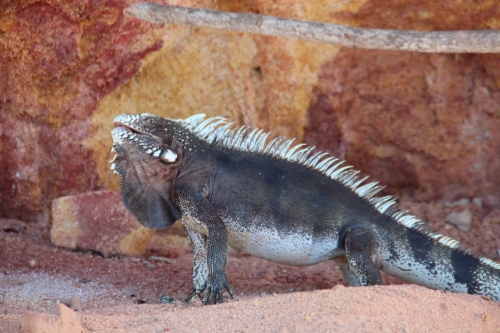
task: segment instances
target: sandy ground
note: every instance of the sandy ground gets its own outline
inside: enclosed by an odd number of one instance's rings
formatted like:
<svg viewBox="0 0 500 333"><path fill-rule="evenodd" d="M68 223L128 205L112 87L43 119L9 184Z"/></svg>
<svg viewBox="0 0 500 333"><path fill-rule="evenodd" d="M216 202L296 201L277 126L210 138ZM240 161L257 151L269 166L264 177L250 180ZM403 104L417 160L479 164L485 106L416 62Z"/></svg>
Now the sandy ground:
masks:
<svg viewBox="0 0 500 333"><path fill-rule="evenodd" d="M238 298L219 305L201 306L199 299L187 305L179 301L172 304L156 304L162 293L181 301L190 293L192 256L189 247L178 247L178 255L163 262L151 260L149 253L140 258L105 258L96 253L66 250L53 246L48 239L47 227L29 223L23 232L0 231L0 332L18 332L25 314L51 312L58 303L66 303L74 308L84 332L196 332L216 330L222 332L335 332L500 332L500 304L482 297L434 291L412 285L404 285L403 281L384 275L385 287L346 288L340 271L332 261L306 267L294 267L275 264L234 251L230 252L227 270L230 282ZM439 204L405 205L433 224L433 228L457 238L477 253L491 257L499 247L500 223L488 217L488 208L472 209L474 218L470 232L463 232L442 222L451 209Z"/></svg>

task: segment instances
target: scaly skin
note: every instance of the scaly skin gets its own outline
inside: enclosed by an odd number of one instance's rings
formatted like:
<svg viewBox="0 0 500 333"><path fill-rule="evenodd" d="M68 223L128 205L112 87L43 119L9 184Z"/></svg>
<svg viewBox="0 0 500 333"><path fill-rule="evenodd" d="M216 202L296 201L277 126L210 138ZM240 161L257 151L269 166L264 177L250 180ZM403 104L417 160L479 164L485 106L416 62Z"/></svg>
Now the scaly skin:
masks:
<svg viewBox="0 0 500 333"><path fill-rule="evenodd" d="M233 296L226 274L227 252L228 247L279 263L294 265L309 265L334 258L342 270L347 283L352 286L361 286L383 284L379 270L430 288L484 295L500 302L500 264L471 254L459 248L457 242L447 237L421 229L421 220L392 208L394 201L391 197L378 198L373 196L380 188L374 183L362 185L364 180L358 180L355 172L325 154L311 154L312 148L296 146L290 149L291 142L274 140L266 145L267 134L260 132L245 134L243 130L230 130L221 118L211 118L202 123L202 116L196 116L183 120L166 119L150 114L136 115L119 115L114 119L115 128L112 133L116 155L112 168L120 175L123 201L128 208L146 228L163 229L180 220L195 250L193 273L193 292L186 301L205 293L202 304L223 302L223 288Z"/></svg>

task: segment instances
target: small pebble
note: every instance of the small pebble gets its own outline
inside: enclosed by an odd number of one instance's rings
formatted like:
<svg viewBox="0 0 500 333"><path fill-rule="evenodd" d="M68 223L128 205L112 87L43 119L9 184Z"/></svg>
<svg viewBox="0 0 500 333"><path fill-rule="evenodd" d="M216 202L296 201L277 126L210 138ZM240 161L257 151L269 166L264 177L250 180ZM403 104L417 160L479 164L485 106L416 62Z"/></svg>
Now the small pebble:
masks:
<svg viewBox="0 0 500 333"><path fill-rule="evenodd" d="M482 208L482 200L479 198L474 198L472 201L472 203L476 206L480 208Z"/></svg>
<svg viewBox="0 0 500 333"><path fill-rule="evenodd" d="M461 212L453 212L448 215L445 219L445 221L456 226L459 230L467 232L469 231L471 227L472 218L472 214L469 210L465 210Z"/></svg>
<svg viewBox="0 0 500 333"><path fill-rule="evenodd" d="M37 267L38 265L37 261L35 259L31 259L29 262L29 266L32 267Z"/></svg>
<svg viewBox="0 0 500 333"><path fill-rule="evenodd" d="M159 303L162 304L169 304L174 303L175 300L172 298L166 295L162 295L159 300Z"/></svg>

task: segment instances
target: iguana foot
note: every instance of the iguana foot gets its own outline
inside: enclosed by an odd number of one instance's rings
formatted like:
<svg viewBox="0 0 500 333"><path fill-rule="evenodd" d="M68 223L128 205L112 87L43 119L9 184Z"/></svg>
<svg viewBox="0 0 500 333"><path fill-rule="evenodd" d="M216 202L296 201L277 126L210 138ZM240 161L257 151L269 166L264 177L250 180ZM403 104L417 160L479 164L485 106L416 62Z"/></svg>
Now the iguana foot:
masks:
<svg viewBox="0 0 500 333"><path fill-rule="evenodd" d="M235 295L228 283L227 278L220 279L215 283L206 283L203 288L197 289L195 288L191 294L187 298L184 302L189 303L193 298L197 297L202 298L202 303L204 306L208 303L211 298L211 304L224 303L223 296L223 288L225 288L231 297L231 298L235 298ZM205 291L205 294L203 298L201 296L201 292Z"/></svg>
<svg viewBox="0 0 500 333"><path fill-rule="evenodd" d="M212 285L208 284L206 289L205 296L202 301L203 305L207 304L211 297L212 301L212 304L222 303L224 302L223 297L223 288L225 288L231 297L231 298L235 298L235 296L227 281L224 282Z"/></svg>

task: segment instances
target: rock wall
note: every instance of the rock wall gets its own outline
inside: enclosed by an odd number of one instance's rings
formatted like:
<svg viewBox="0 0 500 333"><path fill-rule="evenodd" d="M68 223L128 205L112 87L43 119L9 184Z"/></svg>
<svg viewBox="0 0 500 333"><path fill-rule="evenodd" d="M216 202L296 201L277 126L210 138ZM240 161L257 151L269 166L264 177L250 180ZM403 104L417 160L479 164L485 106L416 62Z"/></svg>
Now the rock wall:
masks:
<svg viewBox="0 0 500 333"><path fill-rule="evenodd" d="M118 190L118 181L109 170L111 119L120 112L151 112L174 118L199 113L228 116L236 123L262 127L278 135L292 136L347 159L353 165L387 185L390 193L406 193L420 200L440 198L481 197L486 204L499 205L500 175L500 57L496 55L444 55L355 50L329 45L247 34L176 26L159 27L123 17L122 11L132 0L20 1L0 2L0 217L49 222L51 199L101 189ZM373 0L274 1L176 0L168 4L255 13L368 27L429 30L464 29L500 29L500 13L496 1L464 2Z"/></svg>
<svg viewBox="0 0 500 333"><path fill-rule="evenodd" d="M308 125L305 131L304 140L345 159L355 166L388 186L386 192L408 194L417 200L430 200L444 198L451 200L479 197L489 205L498 206L500 202L500 77L500 56L495 54L429 54L391 51L369 51L343 48L323 66L314 90L315 97L308 110ZM479 7L470 2L396 1L379 0L368 2L354 15L338 13L333 17L342 17L342 23L372 28L428 30L500 29L500 8L492 1L483 1Z"/></svg>
<svg viewBox="0 0 500 333"><path fill-rule="evenodd" d="M92 116L102 98L130 79L140 67L140 60L147 54L161 48L163 42L151 35L151 27L124 18L122 12L125 1L3 1L0 6L0 215L28 220L49 221L49 209L52 199L65 195L79 193L99 188L99 177L96 171L95 152L84 145L84 141L90 137L93 129Z"/></svg>

